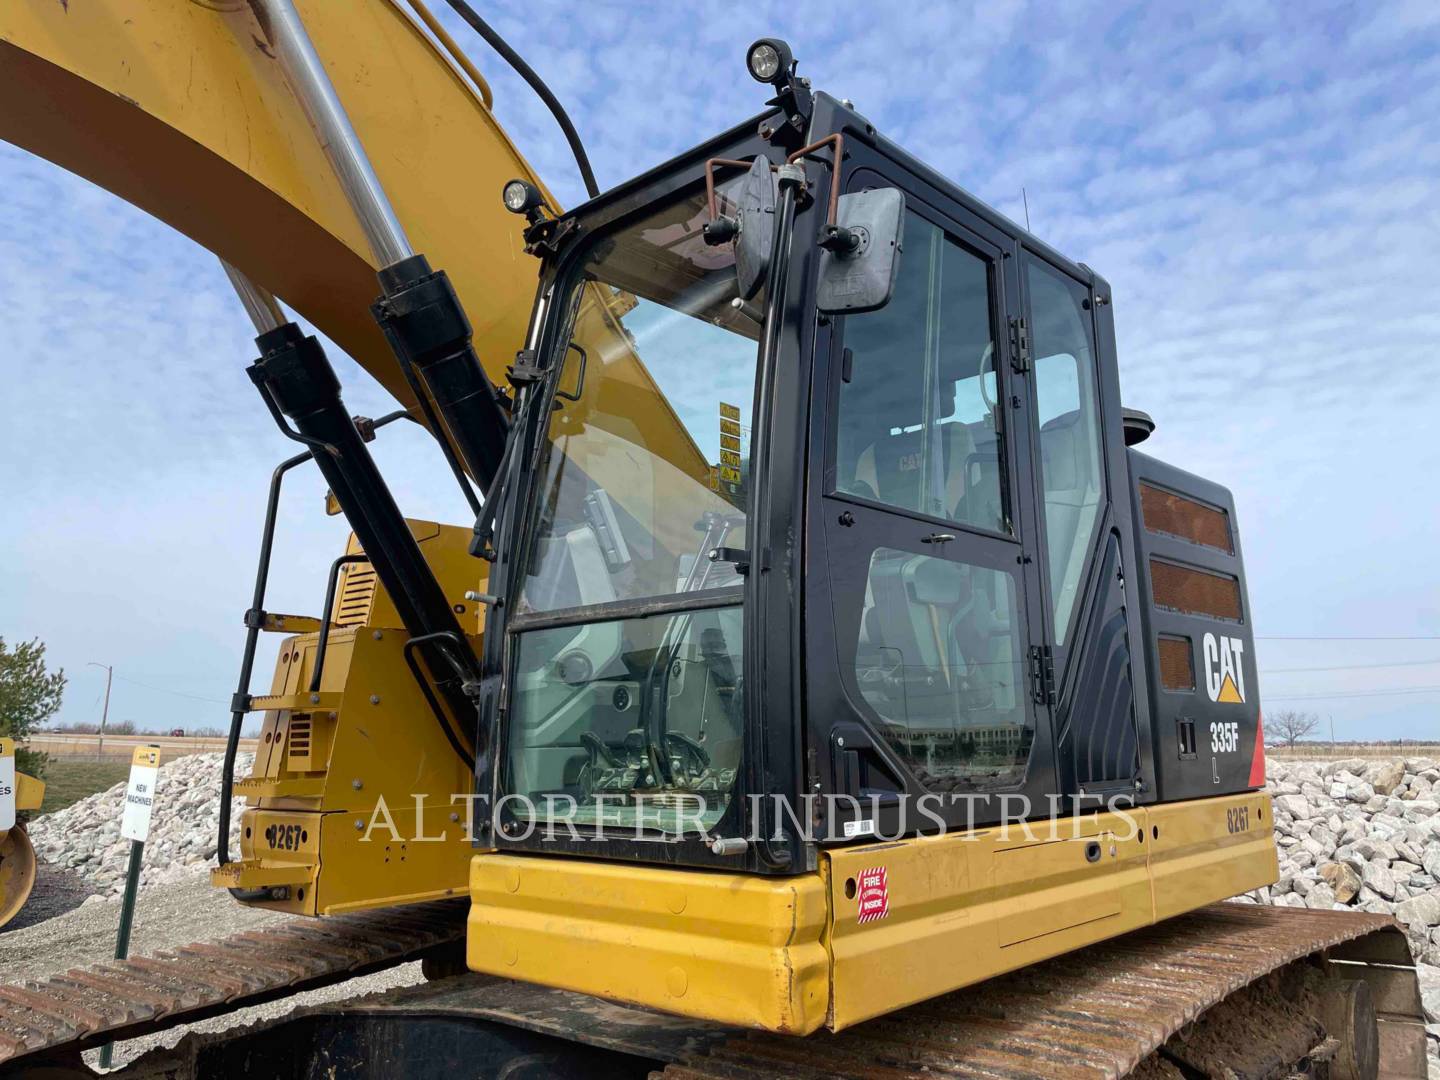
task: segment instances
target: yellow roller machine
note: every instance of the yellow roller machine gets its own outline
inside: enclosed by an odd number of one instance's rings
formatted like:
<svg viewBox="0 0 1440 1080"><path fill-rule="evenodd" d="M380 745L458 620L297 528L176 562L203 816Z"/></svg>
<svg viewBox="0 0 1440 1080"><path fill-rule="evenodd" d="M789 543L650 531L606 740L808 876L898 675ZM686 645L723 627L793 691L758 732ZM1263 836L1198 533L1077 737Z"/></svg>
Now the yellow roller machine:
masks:
<svg viewBox="0 0 1440 1080"><path fill-rule="evenodd" d="M38 779L15 769L15 741L9 738L0 738L0 927L10 922L23 906L34 886L37 868L35 854L23 823L18 820L16 812L37 811L43 801L45 785Z"/></svg>

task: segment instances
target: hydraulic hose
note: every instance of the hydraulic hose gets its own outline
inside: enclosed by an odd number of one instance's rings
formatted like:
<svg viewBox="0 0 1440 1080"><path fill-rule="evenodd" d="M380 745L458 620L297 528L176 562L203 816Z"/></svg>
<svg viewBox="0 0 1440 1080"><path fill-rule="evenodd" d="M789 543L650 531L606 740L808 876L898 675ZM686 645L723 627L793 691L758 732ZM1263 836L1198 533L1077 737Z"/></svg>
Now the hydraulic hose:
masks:
<svg viewBox="0 0 1440 1080"><path fill-rule="evenodd" d="M465 0L447 0L451 8L479 34L530 86L547 106L561 128L574 155L589 197L595 199L601 192L579 135L564 108L541 78Z"/></svg>

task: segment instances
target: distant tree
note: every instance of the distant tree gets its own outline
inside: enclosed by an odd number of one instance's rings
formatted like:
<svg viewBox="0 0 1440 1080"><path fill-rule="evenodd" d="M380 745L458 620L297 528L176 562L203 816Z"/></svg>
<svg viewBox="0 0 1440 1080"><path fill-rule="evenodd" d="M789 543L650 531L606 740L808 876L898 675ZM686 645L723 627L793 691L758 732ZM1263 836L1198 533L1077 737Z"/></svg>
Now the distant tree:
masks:
<svg viewBox="0 0 1440 1080"><path fill-rule="evenodd" d="M1293 710L1285 710L1266 717L1266 726L1285 743L1286 747L1292 747L1300 740L1314 733L1319 726L1319 715Z"/></svg>
<svg viewBox="0 0 1440 1080"><path fill-rule="evenodd" d="M48 670L45 661L45 645L37 639L10 648L0 636L0 734L20 742L27 740L32 731L50 719L60 708L67 679L62 669ZM17 748L17 769L32 775L43 774L46 755L24 748Z"/></svg>

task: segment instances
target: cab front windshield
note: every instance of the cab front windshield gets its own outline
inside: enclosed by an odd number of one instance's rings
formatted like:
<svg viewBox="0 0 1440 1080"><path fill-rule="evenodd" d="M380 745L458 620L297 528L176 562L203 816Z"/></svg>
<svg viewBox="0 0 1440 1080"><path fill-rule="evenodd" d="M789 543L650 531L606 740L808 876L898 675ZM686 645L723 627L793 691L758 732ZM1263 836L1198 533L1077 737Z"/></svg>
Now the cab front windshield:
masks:
<svg viewBox="0 0 1440 1080"><path fill-rule="evenodd" d="M588 242L560 295L563 306L551 363L562 365L532 492L531 531L524 551L525 579L509 625L515 636L506 752L506 792L531 820L683 832L710 828L728 806L739 765L742 727L742 580L734 562L710 558L715 549L745 549L749 446L761 299L738 305L732 248L706 246L700 230L708 218L702 191L647 210Z"/></svg>

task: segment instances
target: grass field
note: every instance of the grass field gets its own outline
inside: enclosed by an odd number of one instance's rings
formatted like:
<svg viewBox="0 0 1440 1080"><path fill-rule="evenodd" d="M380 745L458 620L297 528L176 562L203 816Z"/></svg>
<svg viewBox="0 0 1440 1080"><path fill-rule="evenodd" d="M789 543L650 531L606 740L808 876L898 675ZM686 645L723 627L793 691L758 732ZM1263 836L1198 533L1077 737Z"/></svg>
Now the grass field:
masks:
<svg viewBox="0 0 1440 1080"><path fill-rule="evenodd" d="M1440 758L1440 743L1428 741L1424 742L1354 743L1334 743L1311 741L1302 741L1291 747L1267 747L1266 754L1280 759L1295 758L1313 758L1334 759L1357 758Z"/></svg>
<svg viewBox="0 0 1440 1080"><path fill-rule="evenodd" d="M46 791L39 813L46 813L61 809L92 794L106 789L126 779L130 768L129 761L85 761L51 758L45 770Z"/></svg>

